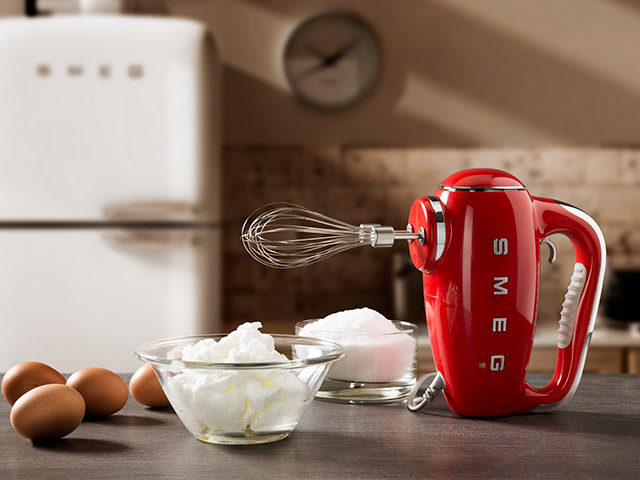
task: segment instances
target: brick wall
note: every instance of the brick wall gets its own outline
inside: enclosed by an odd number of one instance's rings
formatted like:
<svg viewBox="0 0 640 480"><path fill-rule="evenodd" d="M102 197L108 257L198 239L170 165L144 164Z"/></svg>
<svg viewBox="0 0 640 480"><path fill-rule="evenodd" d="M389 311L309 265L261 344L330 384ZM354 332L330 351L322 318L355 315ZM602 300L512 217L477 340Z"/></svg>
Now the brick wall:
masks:
<svg viewBox="0 0 640 480"><path fill-rule="evenodd" d="M432 193L446 176L462 168L485 167L504 169L517 176L533 195L560 199L584 209L596 219L605 234L611 266L640 266L640 150L622 149L504 149L375 148L227 147L223 156L225 240L224 251L224 313L227 329L247 320L261 320L269 331L293 332L295 321L325 315L341 309L369 306L392 318L399 312L408 320L424 324L420 286L422 277L416 269L402 269L402 263L410 265L406 246L398 244L391 249L378 250L362 247L305 268L284 271L267 268L252 260L244 251L239 238L242 222L255 209L268 202L285 201L300 204L354 224L375 222L401 228L405 227L409 209L415 198ZM568 240L553 238L559 249L559 261L553 265L542 264L539 322L553 324L557 319L573 265L573 252ZM399 309L393 294L394 278L403 278L406 286L408 307Z"/></svg>

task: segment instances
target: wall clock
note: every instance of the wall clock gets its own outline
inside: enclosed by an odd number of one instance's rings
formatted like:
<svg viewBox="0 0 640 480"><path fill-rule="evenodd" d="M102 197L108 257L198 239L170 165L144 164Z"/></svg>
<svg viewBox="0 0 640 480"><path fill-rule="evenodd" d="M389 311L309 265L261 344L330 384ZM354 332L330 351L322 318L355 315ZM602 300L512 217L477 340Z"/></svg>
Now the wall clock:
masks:
<svg viewBox="0 0 640 480"><path fill-rule="evenodd" d="M325 13L306 20L293 31L286 44L284 55L284 68L287 80L294 94L306 104L323 109L341 109L352 105L359 101L369 93L374 85L380 69L380 56L378 43L371 29L363 22L353 15L345 13Z"/></svg>

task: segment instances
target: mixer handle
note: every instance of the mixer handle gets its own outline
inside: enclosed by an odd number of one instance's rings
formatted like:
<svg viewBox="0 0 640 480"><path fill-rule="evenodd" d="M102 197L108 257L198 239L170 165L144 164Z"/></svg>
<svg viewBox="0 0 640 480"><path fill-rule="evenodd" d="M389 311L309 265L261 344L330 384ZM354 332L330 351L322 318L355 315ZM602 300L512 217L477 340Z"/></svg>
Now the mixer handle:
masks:
<svg viewBox="0 0 640 480"><path fill-rule="evenodd" d="M548 199L532 197L541 244L548 242L548 235L559 233L569 238L575 250L576 262L570 284L562 307L558 340L558 358L553 377L547 386L538 389L525 382L525 399L527 410L542 411L551 411L560 408L572 398L576 391L583 371L588 348L593 331L600 299L606 262L606 246L601 230L593 219L580 209L565 203Z"/></svg>

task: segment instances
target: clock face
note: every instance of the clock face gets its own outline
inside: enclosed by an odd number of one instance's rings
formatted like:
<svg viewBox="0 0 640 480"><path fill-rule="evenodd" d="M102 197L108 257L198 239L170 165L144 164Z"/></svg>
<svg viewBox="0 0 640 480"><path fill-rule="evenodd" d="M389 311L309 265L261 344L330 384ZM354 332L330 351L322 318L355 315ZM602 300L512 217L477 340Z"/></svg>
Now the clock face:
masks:
<svg viewBox="0 0 640 480"><path fill-rule="evenodd" d="M365 96L373 87L379 71L379 51L377 41L368 27L355 17L339 13L331 13L314 17L301 24L292 34L286 46L284 58L284 66L287 79L292 89L301 100L313 106L328 109L344 108L353 104Z"/></svg>

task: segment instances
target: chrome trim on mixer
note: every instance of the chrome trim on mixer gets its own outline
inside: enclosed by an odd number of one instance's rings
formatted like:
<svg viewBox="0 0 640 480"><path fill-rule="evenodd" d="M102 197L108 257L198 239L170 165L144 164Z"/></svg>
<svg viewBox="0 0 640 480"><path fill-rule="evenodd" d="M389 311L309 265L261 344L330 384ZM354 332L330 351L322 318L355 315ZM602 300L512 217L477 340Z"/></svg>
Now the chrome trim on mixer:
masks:
<svg viewBox="0 0 640 480"><path fill-rule="evenodd" d="M446 191L453 191L476 192L480 192L503 191L507 191L526 190L526 187L507 186L501 187L473 187L449 186L439 185L439 188Z"/></svg>
<svg viewBox="0 0 640 480"><path fill-rule="evenodd" d="M404 239L408 241L417 240L419 241L420 245L424 245L426 238L424 227L420 227L419 231L416 233L413 232L413 228L411 224L407 224L405 231L394 231L394 239Z"/></svg>
<svg viewBox="0 0 640 480"><path fill-rule="evenodd" d="M421 246L423 246L425 244L426 240L426 234L425 230L423 226L422 225L419 229L418 233L419 235L419 241Z"/></svg>
<svg viewBox="0 0 640 480"><path fill-rule="evenodd" d="M440 201L436 196L428 196L427 198L430 202L435 213L436 227L436 254L434 260L436 261L440 259L444 251L446 243L446 226L444 216L444 210Z"/></svg>
<svg viewBox="0 0 640 480"><path fill-rule="evenodd" d="M541 242L540 245L547 245L549 248L549 252L548 263L550 264L554 264L557 258L557 249L554 243L550 240L550 236L546 236Z"/></svg>

